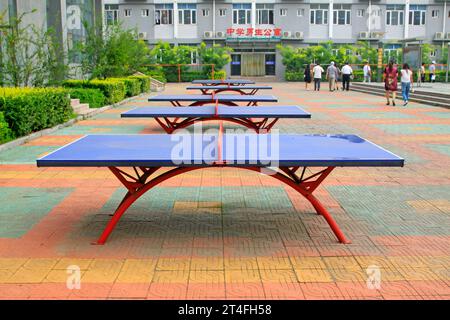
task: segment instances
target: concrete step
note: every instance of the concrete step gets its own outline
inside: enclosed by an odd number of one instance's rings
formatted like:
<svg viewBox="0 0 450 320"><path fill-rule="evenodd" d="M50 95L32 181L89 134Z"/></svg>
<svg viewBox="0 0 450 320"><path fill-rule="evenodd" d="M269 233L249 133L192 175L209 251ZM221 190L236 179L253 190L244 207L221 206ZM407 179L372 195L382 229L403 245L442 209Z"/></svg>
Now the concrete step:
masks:
<svg viewBox="0 0 450 320"><path fill-rule="evenodd" d="M89 113L90 111L89 104L79 104L75 106L73 106L73 109L75 113L80 115Z"/></svg>
<svg viewBox="0 0 450 320"><path fill-rule="evenodd" d="M71 99L71 103L70 101L72 107L73 107L80 104L80 100L78 99Z"/></svg>
<svg viewBox="0 0 450 320"><path fill-rule="evenodd" d="M442 94L439 96L431 96L424 92L423 91L418 93L416 91L410 94L410 101L416 102L428 105L437 106L446 108L450 109L450 98L440 97L446 94ZM355 83L351 85L351 90L363 93L371 94L381 96L385 96L385 89L378 86L359 85ZM400 89L398 96L399 99L401 99L401 91Z"/></svg>

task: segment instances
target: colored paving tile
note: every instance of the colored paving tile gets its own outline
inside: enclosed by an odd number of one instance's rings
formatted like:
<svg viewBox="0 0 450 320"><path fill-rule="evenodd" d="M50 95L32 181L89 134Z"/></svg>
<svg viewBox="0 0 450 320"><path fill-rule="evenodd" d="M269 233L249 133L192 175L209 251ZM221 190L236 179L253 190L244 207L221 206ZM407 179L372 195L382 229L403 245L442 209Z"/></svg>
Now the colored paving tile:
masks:
<svg viewBox="0 0 450 320"><path fill-rule="evenodd" d="M284 133L356 133L405 158L405 168L337 168L316 192L353 244L339 245L323 218L301 197L292 190L281 186L276 180L242 170L220 169L199 170L169 180L145 194L126 212L105 246L92 246L126 192L106 169L82 169L38 168L34 166L36 158L86 134L131 133L164 133L154 121L120 120L120 113L138 106L150 105L143 97L20 146L0 152L0 298L55 298L224 299L430 299L450 297L449 283L450 279L450 181L449 164L450 118L448 110L410 102L407 108L387 108L383 98L352 92L305 91L300 83L273 83L273 94L279 97L280 104L299 104L313 114L310 120L281 119L274 128ZM67 267L80 268L81 289L67 290ZM369 289L366 283L368 272L379 267L381 278L381 289ZM185 93L185 84L167 84L166 93ZM202 129L217 128L217 124L211 121ZM226 128L242 128L236 125L226 124Z"/></svg>
<svg viewBox="0 0 450 320"><path fill-rule="evenodd" d="M450 125L428 124L376 124L375 127L381 129L389 134L398 135L409 135L430 134L450 134Z"/></svg>
<svg viewBox="0 0 450 320"><path fill-rule="evenodd" d="M71 193L72 189L62 188L14 188L4 187L0 189L0 219L0 238L19 238L25 234L57 205L60 203Z"/></svg>
<svg viewBox="0 0 450 320"><path fill-rule="evenodd" d="M450 156L450 145L443 145L431 144L426 146L431 149L447 156Z"/></svg>
<svg viewBox="0 0 450 320"><path fill-rule="evenodd" d="M409 119L416 118L416 117L411 115L399 112L345 112L344 114L348 117L356 119L368 119L366 120L373 119Z"/></svg>
<svg viewBox="0 0 450 320"><path fill-rule="evenodd" d="M0 164L36 164L36 159L41 157L57 149L57 146L31 146L23 145L1 152L0 155Z"/></svg>

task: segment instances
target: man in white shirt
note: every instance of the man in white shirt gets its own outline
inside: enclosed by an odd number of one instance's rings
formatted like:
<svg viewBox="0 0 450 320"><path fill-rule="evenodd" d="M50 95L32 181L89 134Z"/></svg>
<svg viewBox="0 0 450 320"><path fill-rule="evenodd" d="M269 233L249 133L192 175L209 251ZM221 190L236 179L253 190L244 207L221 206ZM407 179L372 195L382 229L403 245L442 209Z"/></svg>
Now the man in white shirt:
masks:
<svg viewBox="0 0 450 320"><path fill-rule="evenodd" d="M430 82L434 83L435 82L435 78L436 66L435 67L436 62L434 61L432 61L432 63L429 67Z"/></svg>
<svg viewBox="0 0 450 320"><path fill-rule="evenodd" d="M341 70L342 74L342 90L350 91L349 90L349 86L352 73L353 75L353 71L352 69L349 65L347 61L344 66L343 66Z"/></svg>
<svg viewBox="0 0 450 320"><path fill-rule="evenodd" d="M320 91L320 83L322 76L322 72L323 74L324 70L320 65L320 63L317 63L313 69L314 85L314 91Z"/></svg>
<svg viewBox="0 0 450 320"><path fill-rule="evenodd" d="M370 83L371 81L371 68L369 64L370 63L366 61L366 62L363 68L364 80L363 79L364 84L366 82Z"/></svg>

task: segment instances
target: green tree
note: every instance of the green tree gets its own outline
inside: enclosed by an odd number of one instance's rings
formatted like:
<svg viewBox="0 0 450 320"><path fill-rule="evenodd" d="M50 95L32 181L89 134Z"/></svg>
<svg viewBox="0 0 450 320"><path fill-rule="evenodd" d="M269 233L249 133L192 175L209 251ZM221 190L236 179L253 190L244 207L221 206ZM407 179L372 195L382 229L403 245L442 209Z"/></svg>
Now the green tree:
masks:
<svg viewBox="0 0 450 320"><path fill-rule="evenodd" d="M232 48L225 46L215 45L207 47L203 41L197 49L198 53L201 63L206 64L214 64L214 71L219 71L223 69L225 65L231 62L231 56Z"/></svg>

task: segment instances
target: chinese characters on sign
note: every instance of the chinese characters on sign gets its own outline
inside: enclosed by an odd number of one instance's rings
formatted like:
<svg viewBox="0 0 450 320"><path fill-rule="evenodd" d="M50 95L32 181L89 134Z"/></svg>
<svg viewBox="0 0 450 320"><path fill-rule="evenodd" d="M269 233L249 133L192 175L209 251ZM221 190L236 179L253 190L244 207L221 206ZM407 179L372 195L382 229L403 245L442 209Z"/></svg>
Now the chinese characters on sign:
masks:
<svg viewBox="0 0 450 320"><path fill-rule="evenodd" d="M247 28L228 28L226 31L227 37L241 37L264 38L272 38L270 37L280 38L282 35L282 29L278 28L271 29Z"/></svg>

